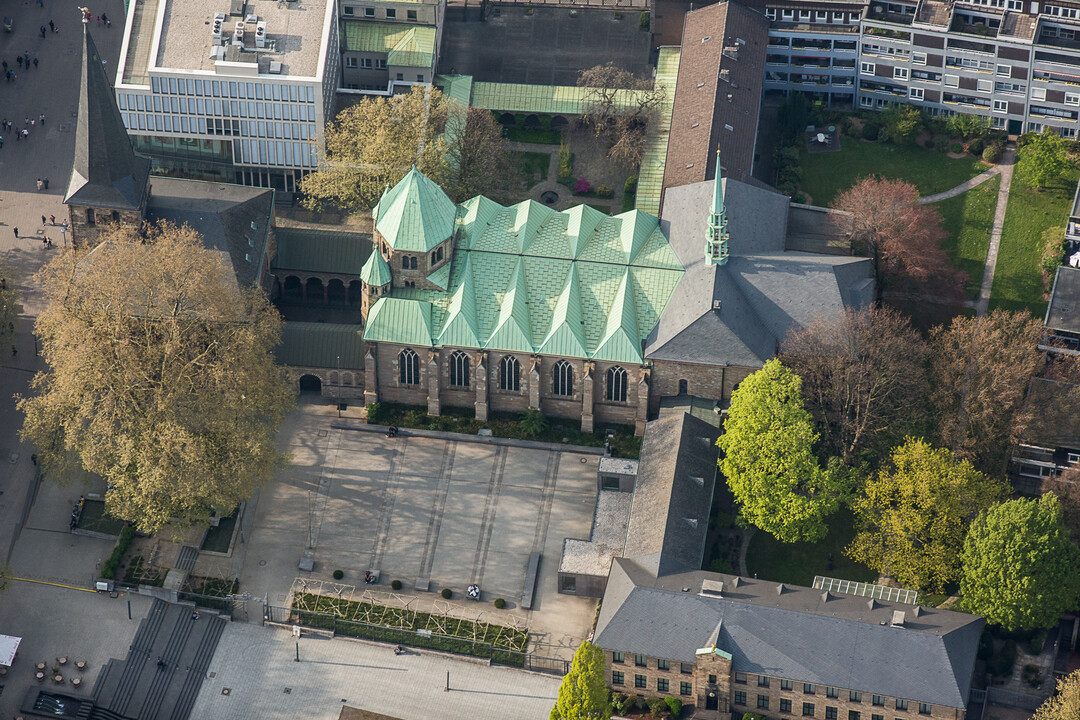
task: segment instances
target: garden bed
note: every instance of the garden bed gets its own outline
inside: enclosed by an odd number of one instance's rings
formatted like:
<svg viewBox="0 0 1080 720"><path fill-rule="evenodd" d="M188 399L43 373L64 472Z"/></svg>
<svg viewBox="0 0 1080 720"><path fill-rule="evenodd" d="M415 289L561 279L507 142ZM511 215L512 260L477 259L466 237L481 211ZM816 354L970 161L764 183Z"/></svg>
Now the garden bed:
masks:
<svg viewBox="0 0 1080 720"><path fill-rule="evenodd" d="M495 437L577 445L602 448L609 439L612 456L637 460L640 454L641 438L634 436L633 429L627 426L602 427L591 433L584 433L572 426L564 425L569 422L545 417L545 427L535 432L528 432L522 421L524 416L500 413L491 413L487 422L479 422L470 411L453 408L443 408L443 414L437 416L427 415L426 408L388 403L377 403L368 406L367 419L368 423L475 435L481 429L489 429ZM614 436L608 439L605 432L609 429L614 432Z"/></svg>
<svg viewBox="0 0 1080 720"><path fill-rule="evenodd" d="M538 127L526 127L527 114L516 114L514 126L502 125L504 138L513 142L520 142L557 145L561 142L562 134L560 130L552 130L551 125L552 116L538 115L539 123ZM496 123L500 122L500 113L493 113Z"/></svg>
<svg viewBox="0 0 1080 720"><path fill-rule="evenodd" d="M200 548L202 551L215 552L225 554L229 551L239 511L239 505L230 516L221 518L217 526L211 526L208 530Z"/></svg>

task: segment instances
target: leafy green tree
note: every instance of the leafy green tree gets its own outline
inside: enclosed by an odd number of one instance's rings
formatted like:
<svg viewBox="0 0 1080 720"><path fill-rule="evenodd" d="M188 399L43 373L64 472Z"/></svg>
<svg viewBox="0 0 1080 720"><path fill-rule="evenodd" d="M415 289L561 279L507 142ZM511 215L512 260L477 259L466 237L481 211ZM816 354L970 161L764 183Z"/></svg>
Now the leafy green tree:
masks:
<svg viewBox="0 0 1080 720"><path fill-rule="evenodd" d="M964 544L961 592L966 608L1011 631L1034 628L1048 628L1056 624L1061 613L1073 609L1080 598L1080 550L1071 542L1060 502L1054 494L1047 493L1037 500L1023 498L999 504L982 513L972 522Z"/></svg>
<svg viewBox="0 0 1080 720"><path fill-rule="evenodd" d="M965 460L959 460L947 449L934 448L924 440L909 438L906 443L893 451L889 465L865 483L864 494L853 503L858 533L846 552L851 557L906 585L939 592L961 575L960 555L969 524L979 512L1008 497L1009 487L1004 481L986 477Z"/></svg>
<svg viewBox="0 0 1080 720"><path fill-rule="evenodd" d="M603 650L591 642L585 641L579 647L575 653L569 673L564 677L559 689L558 696L550 715L551 720L610 720L609 694L605 680L605 658Z"/></svg>
<svg viewBox="0 0 1080 720"><path fill-rule="evenodd" d="M1058 179L1069 165L1067 157L1066 141L1058 134L1047 128L1041 133L1033 134L1019 152L1019 168L1034 188L1041 189Z"/></svg>
<svg viewBox="0 0 1080 720"><path fill-rule="evenodd" d="M543 433L547 428L547 421L539 409L533 408L528 408L522 415L520 423L521 428L527 437L536 437Z"/></svg>
<svg viewBox="0 0 1080 720"><path fill-rule="evenodd" d="M742 518L784 542L821 540L827 533L826 518L837 510L849 491L847 474L829 472L821 467L813 449L818 438L810 413L804 407L801 391L801 379L775 358L741 383L733 394L723 434L717 442L724 454L719 464L736 499L740 503Z"/></svg>
<svg viewBox="0 0 1080 720"><path fill-rule="evenodd" d="M295 392L274 360L274 349L280 342L281 318L258 287L239 287L231 264L190 228L161 223L141 231L122 225L106 233L90 255L71 246L57 255L37 276L48 304L35 325L48 369L35 375L32 385L38 394L19 400L18 407L26 415L21 437L35 445L41 467L51 479L61 480L84 471L101 476L107 482L106 511L114 517L132 522L143 532L154 533L173 520L188 523L205 521L213 508L224 516L268 481L284 459L277 445L277 428L295 401Z"/></svg>
<svg viewBox="0 0 1080 720"><path fill-rule="evenodd" d="M905 144L912 143L923 130L924 124L922 113L915 106L904 104L898 104L890 107L883 114L883 119L886 125L889 139L898 144Z"/></svg>
<svg viewBox="0 0 1080 720"><path fill-rule="evenodd" d="M1035 712L1030 720L1076 720L1080 715L1080 671L1076 671L1058 681L1056 694L1046 700Z"/></svg>
<svg viewBox="0 0 1080 720"><path fill-rule="evenodd" d="M964 139L983 138L991 131L991 118L983 116L960 113L949 117L946 127L950 134L959 136Z"/></svg>

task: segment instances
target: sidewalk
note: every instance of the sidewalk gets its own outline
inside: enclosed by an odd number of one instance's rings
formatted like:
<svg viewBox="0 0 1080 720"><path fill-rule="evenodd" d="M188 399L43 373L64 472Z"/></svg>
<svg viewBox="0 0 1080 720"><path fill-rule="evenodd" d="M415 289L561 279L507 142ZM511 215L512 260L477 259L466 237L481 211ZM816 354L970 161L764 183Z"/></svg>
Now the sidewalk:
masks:
<svg viewBox="0 0 1080 720"><path fill-rule="evenodd" d="M295 662L297 642L287 630L231 622L224 632L191 717L224 720L266 720L303 717L309 720L337 720L343 704L406 720L500 718L507 720L547 718L557 696L560 678L410 649L406 654L395 657L392 646L344 639L328 639L304 636L298 641L300 662ZM451 691L445 691L448 672Z"/></svg>
<svg viewBox="0 0 1080 720"><path fill-rule="evenodd" d="M990 240L983 278L976 306L976 312L979 317L987 314L1005 218L1016 155L1015 146L1010 145L1006 149L999 167L1001 168L1001 183L999 188Z"/></svg>

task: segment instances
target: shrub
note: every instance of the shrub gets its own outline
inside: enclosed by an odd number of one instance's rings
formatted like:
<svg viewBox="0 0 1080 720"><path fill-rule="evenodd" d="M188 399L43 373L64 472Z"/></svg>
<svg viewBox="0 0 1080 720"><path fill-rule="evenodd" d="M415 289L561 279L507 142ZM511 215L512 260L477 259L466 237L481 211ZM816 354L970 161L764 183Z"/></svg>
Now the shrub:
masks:
<svg viewBox="0 0 1080 720"><path fill-rule="evenodd" d="M1001 146L993 144L985 147L982 153L982 159L987 162L996 163L1000 161L1002 153Z"/></svg>
<svg viewBox="0 0 1080 720"><path fill-rule="evenodd" d="M1038 666L1030 663L1024 666L1022 674L1022 680L1032 687L1037 688L1042 684L1041 674Z"/></svg>
<svg viewBox="0 0 1080 720"><path fill-rule="evenodd" d="M651 715L655 718L661 718L667 716L670 712L670 710L663 698L649 698L645 701Z"/></svg>
<svg viewBox="0 0 1080 720"><path fill-rule="evenodd" d="M453 593L450 588L443 588L440 594L445 599L450 599Z"/></svg>
<svg viewBox="0 0 1080 720"><path fill-rule="evenodd" d="M493 606L497 609L504 609L506 606L506 601L502 598L496 598L493 602Z"/></svg>
<svg viewBox="0 0 1080 720"><path fill-rule="evenodd" d="M596 193L599 198L612 198L614 193L613 189L603 184L598 187Z"/></svg>
<svg viewBox="0 0 1080 720"><path fill-rule="evenodd" d="M574 183L573 190L574 194L583 194L588 193L591 187L588 181L584 179L579 179Z"/></svg>
<svg viewBox="0 0 1080 720"><path fill-rule="evenodd" d="M976 137L968 143L968 151L973 155L981 155L986 145L981 138Z"/></svg>
<svg viewBox="0 0 1080 720"><path fill-rule="evenodd" d="M569 147L564 141L560 145L558 156L558 174L559 178L570 178L572 173L573 157Z"/></svg>
<svg viewBox="0 0 1080 720"><path fill-rule="evenodd" d="M949 139L947 135L943 134L935 134L932 139L933 146L943 151L947 151L949 147Z"/></svg>
<svg viewBox="0 0 1080 720"><path fill-rule="evenodd" d="M344 571L337 569L333 571L332 575L335 580L341 580L344 576Z"/></svg>
<svg viewBox="0 0 1080 720"><path fill-rule="evenodd" d="M778 182L781 184L792 184L797 185L803 179L803 172L802 168L796 165L786 165L781 167L778 174Z"/></svg>
<svg viewBox="0 0 1080 720"><path fill-rule="evenodd" d="M1048 281L1052 282L1056 269L1062 262L1065 252L1065 226L1053 226L1044 231L1042 236L1043 244L1043 250L1040 262L1041 268Z"/></svg>
<svg viewBox="0 0 1080 720"><path fill-rule="evenodd" d="M104 579L115 579L117 570L119 566L120 561L130 546L135 534L134 528L130 526L125 526L120 532L117 544L114 548L108 559L103 563L100 573L100 577Z"/></svg>
<svg viewBox="0 0 1080 720"><path fill-rule="evenodd" d="M367 404L366 409L367 421L371 424L382 424L380 421L382 416L383 408L381 404L377 402Z"/></svg>
<svg viewBox="0 0 1080 720"><path fill-rule="evenodd" d="M1028 642L1028 652L1032 655L1040 655L1044 649L1047 633L1046 629L1040 629Z"/></svg>
<svg viewBox="0 0 1080 720"><path fill-rule="evenodd" d="M765 717L759 714L750 712L747 712L742 715L742 720L766 720Z"/></svg>
<svg viewBox="0 0 1080 720"><path fill-rule="evenodd" d="M666 697L665 701L669 708L673 717L678 718L681 714L683 704L681 699L674 697Z"/></svg>
<svg viewBox="0 0 1080 720"><path fill-rule="evenodd" d="M391 583L391 588L396 591L397 590L401 590L402 586L402 582L398 579L394 579Z"/></svg>
<svg viewBox="0 0 1080 720"><path fill-rule="evenodd" d="M523 414L520 421L520 425L523 433L527 438L533 438L543 433L547 427L547 421L539 410L535 408L528 408Z"/></svg>
<svg viewBox="0 0 1080 720"><path fill-rule="evenodd" d="M873 141L878 139L882 126L880 122L875 119L866 121L863 125L861 135L864 140Z"/></svg>
<svg viewBox="0 0 1080 720"><path fill-rule="evenodd" d="M935 145L934 138L927 138L924 142L924 147L928 149L933 149Z"/></svg>
<svg viewBox="0 0 1080 720"><path fill-rule="evenodd" d="M626 705L628 698L627 694L614 692L611 699L612 706L615 712L620 714L624 713L627 709Z"/></svg>
<svg viewBox="0 0 1080 720"><path fill-rule="evenodd" d="M801 193L796 193L791 197L792 201L796 203L805 204L806 200L806 196Z"/></svg>
<svg viewBox="0 0 1080 720"><path fill-rule="evenodd" d="M624 184L624 193L628 194L632 194L636 192L636 188L638 179L636 175L631 175L633 176L628 177Z"/></svg>
<svg viewBox="0 0 1080 720"><path fill-rule="evenodd" d="M648 31L650 28L650 15L649 11L643 11L639 16L639 31Z"/></svg>
<svg viewBox="0 0 1080 720"><path fill-rule="evenodd" d="M992 657L994 650L994 644L992 635L990 634L988 630L984 630L979 641L977 656L979 660L987 661Z"/></svg>
<svg viewBox="0 0 1080 720"><path fill-rule="evenodd" d="M963 152L963 145L958 142L952 144L951 148L951 152L955 154L959 154Z"/></svg>
<svg viewBox="0 0 1080 720"><path fill-rule="evenodd" d="M860 131L849 117L845 117L841 122L840 126L840 130L843 135L850 138L856 138L860 135Z"/></svg>
<svg viewBox="0 0 1080 720"><path fill-rule="evenodd" d="M723 573L731 574L734 571L730 563L724 558L720 557L717 557L710 560L708 568L710 572Z"/></svg>

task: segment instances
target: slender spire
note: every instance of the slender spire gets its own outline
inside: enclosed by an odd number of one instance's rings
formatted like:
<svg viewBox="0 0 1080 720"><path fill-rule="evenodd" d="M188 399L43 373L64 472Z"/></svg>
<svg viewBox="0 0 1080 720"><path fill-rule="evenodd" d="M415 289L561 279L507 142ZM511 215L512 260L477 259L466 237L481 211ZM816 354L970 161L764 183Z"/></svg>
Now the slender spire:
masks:
<svg viewBox="0 0 1080 720"><path fill-rule="evenodd" d="M705 255L706 262L711 264L722 265L726 264L729 256L728 246L729 236L727 225L726 210L724 205L720 158L720 149L718 145L717 149L716 170L714 181L714 192L711 206Z"/></svg>
<svg viewBox="0 0 1080 720"><path fill-rule="evenodd" d="M92 39L87 25L84 25L80 90L73 168L65 198L67 204L123 210L141 210L149 172L150 160L135 153L119 112L112 87L102 66L102 60Z"/></svg>

